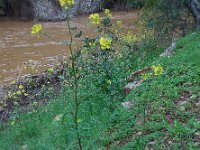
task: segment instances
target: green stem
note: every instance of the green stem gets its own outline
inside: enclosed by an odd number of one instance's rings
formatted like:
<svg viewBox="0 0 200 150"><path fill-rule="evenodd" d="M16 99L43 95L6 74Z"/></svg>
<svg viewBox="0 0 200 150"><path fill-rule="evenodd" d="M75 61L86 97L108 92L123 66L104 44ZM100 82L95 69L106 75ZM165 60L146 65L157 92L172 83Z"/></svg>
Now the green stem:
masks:
<svg viewBox="0 0 200 150"><path fill-rule="evenodd" d="M70 42L69 47L72 63L72 68L74 80L74 92L75 108L74 120L76 132L79 146L80 150L82 150L81 138L80 137L79 132L79 128L77 120L78 120L78 112L79 108L78 95L78 80L76 68L75 63L75 59L72 49L73 38L70 26L69 17L70 16L67 16L67 22L68 30L70 37ZM68 15L68 11L67 14Z"/></svg>
<svg viewBox="0 0 200 150"><path fill-rule="evenodd" d="M143 108L144 106L143 113L143 127L142 140L143 146L144 144L144 135L145 137L144 133L145 135L145 130L146 118L146 114L145 110L146 112L145 105L144 103L143 106L144 104Z"/></svg>

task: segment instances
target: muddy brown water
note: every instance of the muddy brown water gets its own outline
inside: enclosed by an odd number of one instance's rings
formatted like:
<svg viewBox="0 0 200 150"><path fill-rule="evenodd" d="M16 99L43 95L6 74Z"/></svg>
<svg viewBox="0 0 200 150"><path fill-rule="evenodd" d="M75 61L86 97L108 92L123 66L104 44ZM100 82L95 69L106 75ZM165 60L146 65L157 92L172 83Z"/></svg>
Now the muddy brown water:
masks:
<svg viewBox="0 0 200 150"><path fill-rule="evenodd" d="M35 74L45 69L53 66L58 63L58 59L69 55L67 48L61 45L46 38L31 35L31 27L35 23L31 21L27 22L11 19L5 18L0 18L0 85L7 84L20 76L31 74ZM47 32L55 38L62 40L68 39L69 37L66 26L66 22L42 22L44 31ZM122 27L126 30L131 30L134 32L138 32L135 24L136 18L137 20L138 11L133 11L127 12L122 11L118 12L113 12L113 20L121 20L123 23ZM88 16L82 16L75 18L71 19L71 24L79 29L83 31L83 36L93 36L97 34L94 27L89 24ZM79 46L81 42L76 39L75 45Z"/></svg>

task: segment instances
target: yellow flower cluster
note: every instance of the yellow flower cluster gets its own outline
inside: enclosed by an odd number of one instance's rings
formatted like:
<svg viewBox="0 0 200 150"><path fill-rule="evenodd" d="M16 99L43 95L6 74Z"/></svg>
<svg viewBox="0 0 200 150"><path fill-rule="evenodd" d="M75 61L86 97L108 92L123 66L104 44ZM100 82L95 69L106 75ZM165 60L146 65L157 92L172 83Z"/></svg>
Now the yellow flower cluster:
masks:
<svg viewBox="0 0 200 150"><path fill-rule="evenodd" d="M109 9L105 9L104 12L106 15L106 16L111 17L112 17L112 15Z"/></svg>
<svg viewBox="0 0 200 150"><path fill-rule="evenodd" d="M112 39L110 38L105 38L101 37L100 40L100 45L102 50L109 49L110 49L112 43Z"/></svg>
<svg viewBox="0 0 200 150"><path fill-rule="evenodd" d="M32 35L35 35L40 33L42 29L42 25L40 24L36 24L34 25L33 26L31 32Z"/></svg>
<svg viewBox="0 0 200 150"><path fill-rule="evenodd" d="M17 90L15 91L8 91L8 95L7 95L9 98L16 99L20 97L21 96L26 96L27 98L28 95L25 90L24 86L23 85L19 85Z"/></svg>
<svg viewBox="0 0 200 150"><path fill-rule="evenodd" d="M148 79L149 77L149 76L146 72L145 74L141 74L143 75L143 79L144 81Z"/></svg>
<svg viewBox="0 0 200 150"><path fill-rule="evenodd" d="M153 64L152 69L153 71L155 76L162 75L163 73L163 69L161 65L160 64L156 66L154 65Z"/></svg>
<svg viewBox="0 0 200 150"><path fill-rule="evenodd" d="M122 38L125 42L130 43L136 41L137 39L136 35L135 35L130 31L128 31L127 35L123 36Z"/></svg>
<svg viewBox="0 0 200 150"><path fill-rule="evenodd" d="M72 5L74 4L74 0L59 0L61 6L63 7L67 6Z"/></svg>
<svg viewBox="0 0 200 150"><path fill-rule="evenodd" d="M96 14L91 14L89 18L92 24L96 24L96 25L100 24L101 19L100 18L99 14L95 13Z"/></svg>

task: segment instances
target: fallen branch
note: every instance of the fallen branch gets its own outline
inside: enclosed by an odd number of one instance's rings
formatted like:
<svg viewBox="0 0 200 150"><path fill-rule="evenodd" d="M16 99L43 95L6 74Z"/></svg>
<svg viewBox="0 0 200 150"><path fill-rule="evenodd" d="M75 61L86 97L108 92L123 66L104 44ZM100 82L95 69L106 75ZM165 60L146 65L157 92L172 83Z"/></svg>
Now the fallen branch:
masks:
<svg viewBox="0 0 200 150"><path fill-rule="evenodd" d="M134 72L130 75L130 76L128 80L129 82L133 82L137 76L149 71L153 70L152 69L151 67L148 67Z"/></svg>
<svg viewBox="0 0 200 150"><path fill-rule="evenodd" d="M144 80L142 79L139 80L138 78L136 81L136 77L138 77L140 75L152 70L152 67L148 67L140 70L138 70L132 73L128 79L128 83L129 82L123 89L126 96L127 95L134 89L141 85Z"/></svg>

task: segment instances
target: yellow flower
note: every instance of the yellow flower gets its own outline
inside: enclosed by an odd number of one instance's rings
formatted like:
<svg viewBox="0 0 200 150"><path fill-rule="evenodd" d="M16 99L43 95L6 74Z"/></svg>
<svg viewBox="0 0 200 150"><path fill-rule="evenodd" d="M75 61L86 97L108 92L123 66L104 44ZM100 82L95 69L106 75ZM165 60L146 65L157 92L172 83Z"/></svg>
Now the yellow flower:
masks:
<svg viewBox="0 0 200 150"><path fill-rule="evenodd" d="M22 93L19 89L16 93L17 95L21 95Z"/></svg>
<svg viewBox="0 0 200 150"><path fill-rule="evenodd" d="M8 94L12 97L14 97L18 94L14 92L12 94Z"/></svg>
<svg viewBox="0 0 200 150"><path fill-rule="evenodd" d="M90 19L92 24L98 24L96 25L100 24L100 19L101 21L99 14L95 13L96 14L91 14L89 18Z"/></svg>
<svg viewBox="0 0 200 150"><path fill-rule="evenodd" d="M112 15L109 9L105 9L104 12L108 17L112 17Z"/></svg>
<svg viewBox="0 0 200 150"><path fill-rule="evenodd" d="M24 89L24 86L23 85L19 85L19 89Z"/></svg>
<svg viewBox="0 0 200 150"><path fill-rule="evenodd" d="M101 37L100 39L100 43L101 49L106 50L104 49L109 49L111 47L112 39L110 38L105 38Z"/></svg>
<svg viewBox="0 0 200 150"><path fill-rule="evenodd" d="M40 24L35 24L32 28L32 32L31 30L32 35L39 34L40 33L42 29L42 25Z"/></svg>
<svg viewBox="0 0 200 150"><path fill-rule="evenodd" d="M136 34L135 36L133 33L134 32L128 31L127 35L123 35L122 38L123 41L127 43L131 43L137 40Z"/></svg>
<svg viewBox="0 0 200 150"><path fill-rule="evenodd" d="M154 75L156 76L164 74L163 73L163 69L161 65L160 64L156 66L154 64L152 67L153 72L154 70Z"/></svg>
<svg viewBox="0 0 200 150"><path fill-rule="evenodd" d="M117 25L120 26L122 25L122 21L117 21Z"/></svg>
<svg viewBox="0 0 200 150"><path fill-rule="evenodd" d="M73 5L74 4L74 0L59 0L60 4L62 7L66 7L65 10L67 8L66 5Z"/></svg>
<svg viewBox="0 0 200 150"><path fill-rule="evenodd" d="M28 94L26 93L24 93L24 96L28 96Z"/></svg>
<svg viewBox="0 0 200 150"><path fill-rule="evenodd" d="M11 85L17 84L15 83L18 81L14 80L11 82Z"/></svg>
<svg viewBox="0 0 200 150"><path fill-rule="evenodd" d="M149 75L148 77L148 74L144 73L146 74L141 74L143 75L143 79L144 81L148 79Z"/></svg>

